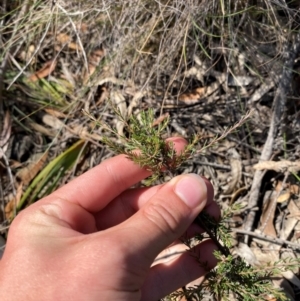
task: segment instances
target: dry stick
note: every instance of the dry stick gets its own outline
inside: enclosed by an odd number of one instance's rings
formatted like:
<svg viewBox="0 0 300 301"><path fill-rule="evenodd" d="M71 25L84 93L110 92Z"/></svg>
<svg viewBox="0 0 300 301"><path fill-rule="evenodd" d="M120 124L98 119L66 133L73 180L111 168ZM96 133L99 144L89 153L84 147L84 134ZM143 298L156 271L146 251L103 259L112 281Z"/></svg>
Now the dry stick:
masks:
<svg viewBox="0 0 300 301"><path fill-rule="evenodd" d="M286 102L286 94L288 93L292 76L292 71L294 64L296 56L300 49L300 32L294 38L291 44L287 44L283 56L285 60L282 73L278 87L275 94L273 107L273 111L266 143L265 143L259 162L266 161L270 159L273 151L273 146L274 140L277 136L280 128L280 123L285 108ZM251 231L254 223L256 213L252 209L257 206L262 179L266 171L261 171L257 170L254 175L249 197L248 208L251 210L248 215L246 219L244 229L247 231ZM249 236L247 234L245 237L245 243L248 243Z"/></svg>
<svg viewBox="0 0 300 301"><path fill-rule="evenodd" d="M255 232L238 229L232 228L231 230L236 233L240 234L244 234L250 236L256 237L262 240L270 242L274 244L285 245L290 246L292 249L300 251L300 244L292 242L278 238L273 237L258 233Z"/></svg>

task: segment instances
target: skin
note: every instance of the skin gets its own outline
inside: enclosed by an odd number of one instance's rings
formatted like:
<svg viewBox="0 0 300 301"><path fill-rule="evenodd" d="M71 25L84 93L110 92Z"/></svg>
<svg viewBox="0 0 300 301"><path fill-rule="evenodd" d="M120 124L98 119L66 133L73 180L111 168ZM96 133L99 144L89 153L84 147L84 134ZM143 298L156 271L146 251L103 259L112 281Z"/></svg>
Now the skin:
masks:
<svg viewBox="0 0 300 301"><path fill-rule="evenodd" d="M181 175L164 184L148 188L130 189L134 184L149 176L149 172L139 167L122 155L120 155L105 161L48 196L25 209L14 220L10 228L5 252L0 263L0 300L41 300L45 301L62 300L80 301L84 300L145 301L156 301L186 284L204 275L207 271L197 263L189 253L185 252L166 261L157 259L158 255L163 257L175 250L183 250L179 240L182 235L192 236L202 229L191 223L201 211L205 210L215 217L219 217L219 208L213 200L213 188L208 181L195 175ZM217 247L208 239L194 248L201 256L201 261L207 262L208 268L215 267L216 261L212 253ZM182 138L172 139L178 152L187 144Z"/></svg>

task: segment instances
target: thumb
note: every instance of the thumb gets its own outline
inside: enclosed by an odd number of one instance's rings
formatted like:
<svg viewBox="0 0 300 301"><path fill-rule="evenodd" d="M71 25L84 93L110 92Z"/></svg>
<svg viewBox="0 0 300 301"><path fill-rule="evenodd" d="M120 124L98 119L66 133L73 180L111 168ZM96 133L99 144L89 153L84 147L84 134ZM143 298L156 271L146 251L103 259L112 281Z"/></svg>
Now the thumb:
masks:
<svg viewBox="0 0 300 301"><path fill-rule="evenodd" d="M158 254L182 235L200 212L204 208L207 201L207 188L206 184L202 178L195 174L189 174L176 177L162 187L147 203L144 207L122 225L123 229L129 229L126 234L128 246L134 253L134 257L145 264L150 266Z"/></svg>

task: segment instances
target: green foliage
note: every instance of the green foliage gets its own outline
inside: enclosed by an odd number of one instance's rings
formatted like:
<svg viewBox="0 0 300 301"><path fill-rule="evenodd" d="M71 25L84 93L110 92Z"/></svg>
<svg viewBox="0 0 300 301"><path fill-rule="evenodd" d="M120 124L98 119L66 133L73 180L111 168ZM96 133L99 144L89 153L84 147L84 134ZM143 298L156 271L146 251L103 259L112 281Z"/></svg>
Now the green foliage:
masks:
<svg viewBox="0 0 300 301"><path fill-rule="evenodd" d="M103 142L110 147L111 150L118 154L124 154L135 163L144 168L151 171L152 175L147 183L150 184L165 174L172 176L181 165L184 162L192 155L195 149L195 145L199 140L198 136L195 136L194 138L185 148L180 154L176 153L172 142L165 140L165 136L166 128L169 122L169 117L166 117L160 124L155 125L154 111L151 109L147 111L142 111L139 117L132 115L128 122L127 122L118 110L114 108L115 111L121 121L123 121L128 136L118 134L117 130L109 128L106 124L99 122L100 126L114 134L121 142L114 142L110 137L104 137Z"/></svg>
<svg viewBox="0 0 300 301"><path fill-rule="evenodd" d="M20 211L24 206L32 203L38 199L43 197L49 194L57 188L57 184L59 179L71 168L72 168L81 155L86 151L85 142L84 140L79 140L65 151L58 156L54 159L46 166L43 169L34 179L31 183L26 190L17 206L17 211Z"/></svg>
<svg viewBox="0 0 300 301"><path fill-rule="evenodd" d="M266 300L272 296L274 300L287 300L287 298L283 292L274 288L272 284L271 279L281 274L282 272L299 266L299 259L284 259L274 263L257 267L249 265L240 257L231 255L226 256L217 250L214 254L218 261L217 267L211 271L207 273L205 280L202 284L186 289L185 293L177 292L172 294L173 299L184 295L189 300L200 300L207 294L211 295L216 300L221 300L228 301L233 300L243 301Z"/></svg>
<svg viewBox="0 0 300 301"><path fill-rule="evenodd" d="M248 264L240 257L235 257L231 255L225 256L219 252L215 252L214 255L219 260L218 268L208 273L206 277L207 281L207 286L216 298L219 297L225 297L224 300L232 300L225 296L230 296L230 293L234 295L237 300L242 300L246 301L255 300L266 300L268 295L273 295L278 300L286 300L284 293L275 290L270 281L270 277L272 276L272 272L269 272L262 267L258 268L253 267Z"/></svg>
<svg viewBox="0 0 300 301"><path fill-rule="evenodd" d="M226 301L235 300L243 301L266 300L271 295L277 300L288 300L284 294L284 293L274 288L270 280L272 276L276 275L276 269L268 267L253 267L248 264L240 257L236 257L231 255L226 256L217 250L214 254L218 261L218 267L207 273L205 280L201 285L188 288L184 293L176 292L171 295L175 298L184 295L189 300L201 300L206 293L212 296L214 300L222 300Z"/></svg>
<svg viewBox="0 0 300 301"><path fill-rule="evenodd" d="M22 78L21 84L23 84L27 94L38 103L43 105L47 105L51 104L51 105L63 108L67 106L68 104L66 100L66 96L72 95L73 89L70 83L64 80L58 79L55 81L50 81L42 78L36 81L33 81L26 78Z"/></svg>
<svg viewBox="0 0 300 301"><path fill-rule="evenodd" d="M116 142L109 136L104 136L102 140L109 148L117 154L124 154L135 163L144 168L151 171L152 175L146 183L150 185L156 180L162 177L166 174L173 176L180 166L190 158L194 153L198 153L211 146L217 143L244 123L251 115L251 111L242 117L240 121L230 128L225 128L221 136L217 136L209 142L204 142L201 148L195 149L201 139L201 135L195 135L181 153L176 152L171 141L166 140L166 129L169 122L169 115L157 125L155 125L154 111L150 109L147 111L142 111L139 116L132 115L127 121L118 109L113 106L113 110L121 122L123 122L127 136L119 134L117 130L112 128L106 124L96 119L87 112L83 111L84 114L94 121L106 131L111 133L120 141Z"/></svg>
<svg viewBox="0 0 300 301"><path fill-rule="evenodd" d="M232 241L231 231L228 222L233 214L241 209L239 205L234 205L224 212L221 220L217 221L203 211L194 221L200 225L220 249L214 254L218 261L217 267L207 273L204 281L198 286L175 292L164 300L178 300L175 298L184 296L189 300L200 300L209 293L215 300L232 300L233 296L237 300L249 301L264 300L270 295L279 300L286 300L285 294L272 286L271 278L283 271L299 265L299 260L291 261L283 261L257 268L248 264L240 257L231 255ZM100 122L87 113L85 113L105 130L113 134L119 141L113 141L112 137L107 135L103 140L116 154L124 154L138 165L151 171L153 175L149 183L167 173L173 177L177 169L195 153L200 152L204 149L213 145L244 123L250 115L250 112L244 116L241 121L230 128L225 130L221 136L214 139L201 148L196 149L200 138L197 134L180 154L176 153L172 143L166 141L166 131L169 121L169 117L163 120L159 125L155 126L154 110L142 111L139 117L131 116L127 122L118 109L113 109L125 126L126 135L121 135L114 129L105 124ZM204 269L207 263L201 261L200 256L193 251L194 244L202 241L208 237L199 233L193 240L184 241L190 250L191 254Z"/></svg>

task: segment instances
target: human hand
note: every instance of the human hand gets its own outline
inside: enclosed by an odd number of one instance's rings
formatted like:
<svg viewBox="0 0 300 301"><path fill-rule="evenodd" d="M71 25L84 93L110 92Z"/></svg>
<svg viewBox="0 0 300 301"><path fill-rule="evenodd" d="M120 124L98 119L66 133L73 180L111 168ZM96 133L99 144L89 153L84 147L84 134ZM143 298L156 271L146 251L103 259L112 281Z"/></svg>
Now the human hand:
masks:
<svg viewBox="0 0 300 301"><path fill-rule="evenodd" d="M148 188L129 189L135 184L151 174L147 171L140 168L124 156L120 155L107 160L43 199L25 209L15 219L10 228L5 252L0 263L0 299L9 301L28 300L40 301L67 300L76 300L155 301L180 287L204 275L207 271L198 264L192 256L187 252L167 262L154 264L155 258L166 248L175 248L179 243L179 239L185 232L190 236L202 230L194 225L190 226L200 211L204 209L210 214L217 217L219 213L218 205L213 201L213 189L209 182L195 175L181 175L164 184ZM207 240L194 248L201 254L201 259L210 269L217 263L212 253L216 248L211 241ZM179 137L172 140L178 152L184 147L185 141Z"/></svg>

